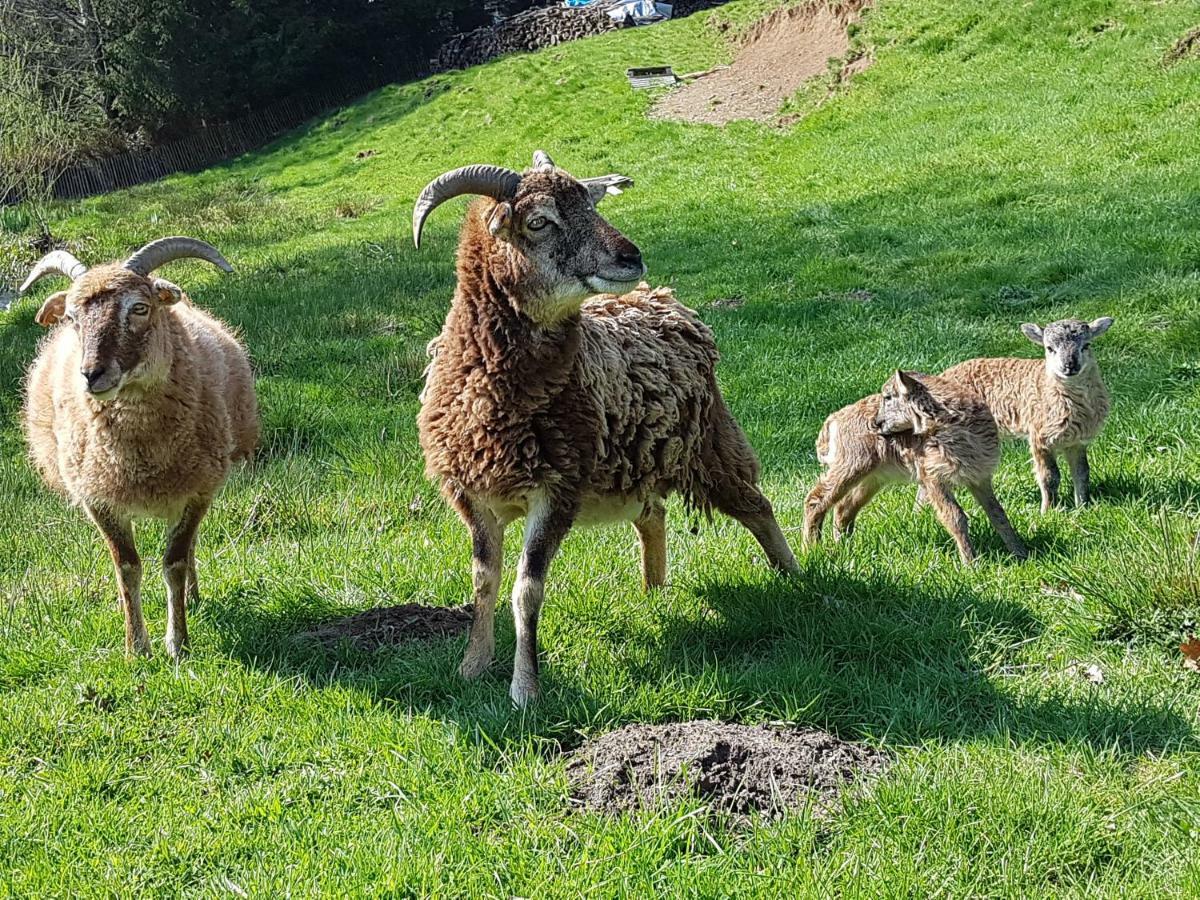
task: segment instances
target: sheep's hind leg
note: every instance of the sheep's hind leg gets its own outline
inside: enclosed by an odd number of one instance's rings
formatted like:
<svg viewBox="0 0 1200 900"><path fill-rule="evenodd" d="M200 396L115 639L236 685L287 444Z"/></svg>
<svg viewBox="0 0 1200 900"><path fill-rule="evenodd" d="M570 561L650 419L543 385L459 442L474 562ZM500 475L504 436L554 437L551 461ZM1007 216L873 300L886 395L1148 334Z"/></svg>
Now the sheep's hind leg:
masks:
<svg viewBox="0 0 1200 900"><path fill-rule="evenodd" d="M824 520L829 510L839 504L845 496L867 476L868 471L848 471L835 467L823 473L807 496L805 504L805 516L803 538L805 546L811 546L821 541Z"/></svg>
<svg viewBox="0 0 1200 900"><path fill-rule="evenodd" d="M141 562L136 549L131 522L127 517L119 516L101 508L88 505L85 510L106 540L113 560L118 586L120 603L124 614L126 630L125 643L127 655L151 655L150 639L144 621L140 598L140 591L142 572Z"/></svg>
<svg viewBox="0 0 1200 900"><path fill-rule="evenodd" d="M512 596L512 601L516 638L516 646L510 695L516 707L524 707L536 699L539 693L539 666L537 652L537 626L544 595L544 583L551 562L574 520L575 508L542 498L532 504L527 515L523 548Z"/></svg>
<svg viewBox="0 0 1200 900"><path fill-rule="evenodd" d="M1066 449L1064 453L1070 469L1073 485L1075 506L1080 507L1086 505L1089 500L1090 476L1090 467L1087 454L1087 447L1082 445Z"/></svg>
<svg viewBox="0 0 1200 900"><path fill-rule="evenodd" d="M459 511L471 532L472 550L473 616L466 650L458 672L465 679L474 679L484 673L493 661L495 644L494 630L495 608L500 585L503 561L503 544L504 524L482 503L463 497Z"/></svg>
<svg viewBox="0 0 1200 900"><path fill-rule="evenodd" d="M1024 544L1013 528L1006 513L995 494L993 484L989 481L982 484L969 486L969 490L983 509L993 527L1000 536L1012 555L1021 560L1028 558L1028 552Z"/></svg>
<svg viewBox="0 0 1200 900"><path fill-rule="evenodd" d="M186 654L189 641L186 620L186 602L190 591L196 591L194 562L195 544L199 526L209 507L208 499L197 499L188 503L180 517L169 530L162 566L163 579L167 590L167 623L165 639L166 648L170 657L177 660Z"/></svg>
<svg viewBox="0 0 1200 900"><path fill-rule="evenodd" d="M750 531L762 548L770 564L776 571L787 574L799 574L799 567L792 551L775 517L770 502L755 485L743 482L731 490L724 491L714 498L714 504L719 510L737 521Z"/></svg>
<svg viewBox="0 0 1200 900"><path fill-rule="evenodd" d="M665 507L658 501L652 501L647 504L642 513L634 522L641 548L641 567L644 587L648 590L662 586L666 583L667 571Z"/></svg>
<svg viewBox="0 0 1200 900"><path fill-rule="evenodd" d="M867 478L858 484L836 507L834 513L834 527L836 539L848 538L853 532L858 514L883 486L883 482L877 478Z"/></svg>

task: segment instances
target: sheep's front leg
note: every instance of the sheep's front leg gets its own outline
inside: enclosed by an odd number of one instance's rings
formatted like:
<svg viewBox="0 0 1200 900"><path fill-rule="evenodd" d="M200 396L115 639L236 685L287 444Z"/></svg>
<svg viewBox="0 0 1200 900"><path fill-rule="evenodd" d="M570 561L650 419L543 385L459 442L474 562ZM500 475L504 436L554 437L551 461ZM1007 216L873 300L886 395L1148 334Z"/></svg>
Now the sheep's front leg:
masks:
<svg viewBox="0 0 1200 900"><path fill-rule="evenodd" d="M1046 448L1038 446L1031 446L1033 463L1042 498L1041 511L1044 515L1056 504L1060 480L1060 472L1053 452Z"/></svg>
<svg viewBox="0 0 1200 900"><path fill-rule="evenodd" d="M966 515L948 488L939 482L925 479L922 483L928 501L934 509L940 521L955 541L963 564L969 566L974 563L974 551L969 539Z"/></svg>
<svg viewBox="0 0 1200 900"><path fill-rule="evenodd" d="M107 542L117 577L120 603L124 613L126 630L125 643L127 655L151 655L151 646L143 616L140 597L142 567L135 545L132 525L128 517L118 515L103 508L89 505L85 510Z"/></svg>
<svg viewBox="0 0 1200 900"><path fill-rule="evenodd" d="M495 606L500 585L503 561L503 542L504 526L484 504L464 498L461 512L471 533L472 549L473 615L467 647L459 669L460 675L467 679L474 679L486 671L493 661L495 644L494 631Z"/></svg>
<svg viewBox="0 0 1200 900"><path fill-rule="evenodd" d="M662 586L666 583L667 569L666 542L666 520L665 507L659 502L653 501L648 503L640 516L635 520L634 525L639 537L641 549L641 564L644 587L648 590Z"/></svg>
<svg viewBox="0 0 1200 900"><path fill-rule="evenodd" d="M537 645L537 625L544 594L544 583L551 562L575 517L575 507L542 498L532 504L527 515L522 553L512 596L513 613L516 635L516 647L510 695L516 706L523 707L537 698L539 691Z"/></svg>
<svg viewBox="0 0 1200 900"><path fill-rule="evenodd" d="M989 481L982 484L968 487L984 511L993 527L1000 536L1011 553L1019 560L1028 558L1028 552L1024 544L1013 528L1006 513L995 494L993 484Z"/></svg>
<svg viewBox="0 0 1200 900"><path fill-rule="evenodd" d="M177 660L186 654L188 642L186 619L186 605L189 595L194 595L197 590L194 561L195 544L199 526L209 507L209 499L197 499L188 503L178 519L169 530L162 566L163 579L167 590L167 625L165 639L166 648L170 657Z"/></svg>
<svg viewBox="0 0 1200 900"><path fill-rule="evenodd" d="M1070 469L1073 484L1075 505L1079 507L1087 504L1089 499L1090 477L1090 469L1086 446L1081 445L1067 449L1063 451Z"/></svg>

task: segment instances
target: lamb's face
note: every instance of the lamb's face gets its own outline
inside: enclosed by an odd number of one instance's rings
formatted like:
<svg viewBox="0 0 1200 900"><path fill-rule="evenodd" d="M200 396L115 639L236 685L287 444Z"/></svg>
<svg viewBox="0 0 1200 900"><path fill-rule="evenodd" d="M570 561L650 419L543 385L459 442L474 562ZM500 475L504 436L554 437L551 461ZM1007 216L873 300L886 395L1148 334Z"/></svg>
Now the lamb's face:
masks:
<svg viewBox="0 0 1200 900"><path fill-rule="evenodd" d="M183 294L178 287L162 279L150 279L116 266L102 266L89 271L72 284L70 289L48 299L39 313L39 322L48 326L62 320L73 328L78 341L81 387L98 401L109 401L138 374L146 359L153 327L162 307L178 301Z"/></svg>
<svg viewBox="0 0 1200 900"><path fill-rule="evenodd" d="M1087 372L1096 363L1090 345L1092 340L1105 332L1112 324L1112 318L1104 317L1089 323L1076 319L1066 319L1051 323L1043 329L1034 324L1021 325L1021 329L1028 339L1044 348L1046 369L1051 376L1063 380L1070 380Z"/></svg>
<svg viewBox="0 0 1200 900"><path fill-rule="evenodd" d="M930 422L936 413L936 402L914 373L898 370L881 389L879 410L873 423L884 436L905 433L922 434L928 430Z"/></svg>
<svg viewBox="0 0 1200 900"><path fill-rule="evenodd" d="M522 298L522 311L539 322L550 325L577 311L584 298L600 293L621 293L634 287L646 271L638 248L596 212L597 198L582 184L560 169L530 171L524 176L513 200L498 203L488 212L488 227L494 237L506 244L516 279L516 295Z"/></svg>

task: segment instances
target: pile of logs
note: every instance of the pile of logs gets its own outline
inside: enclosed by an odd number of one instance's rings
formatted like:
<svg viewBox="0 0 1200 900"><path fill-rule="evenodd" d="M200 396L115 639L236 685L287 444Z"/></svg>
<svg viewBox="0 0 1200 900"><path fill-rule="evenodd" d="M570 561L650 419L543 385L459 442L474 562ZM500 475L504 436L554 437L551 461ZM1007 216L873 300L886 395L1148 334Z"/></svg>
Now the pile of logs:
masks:
<svg viewBox="0 0 1200 900"><path fill-rule="evenodd" d="M571 10L561 6L535 7L491 25L452 37L441 47L431 63L433 72L464 68L510 53L535 50L622 27L624 23L611 19L607 11L608 3L599 0L589 6Z"/></svg>

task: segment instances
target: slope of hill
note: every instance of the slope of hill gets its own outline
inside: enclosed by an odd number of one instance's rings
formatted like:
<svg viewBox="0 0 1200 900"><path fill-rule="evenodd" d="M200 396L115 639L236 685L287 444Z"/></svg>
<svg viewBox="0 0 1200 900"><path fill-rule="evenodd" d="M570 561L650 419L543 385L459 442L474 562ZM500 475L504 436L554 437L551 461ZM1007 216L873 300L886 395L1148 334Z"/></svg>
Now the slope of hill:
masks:
<svg viewBox="0 0 1200 900"><path fill-rule="evenodd" d="M710 14L603 36L379 92L230 165L54 210L53 230L93 262L165 233L195 234L219 245L238 270L231 278L183 263L169 275L243 332L257 364L265 428L261 458L222 494L201 536L200 565L208 593L190 621L195 654L184 664L124 660L108 560L90 525L39 486L24 460L18 421L21 376L38 340L31 300L0 316L0 868L10 894L694 895L1003 896L1200 894L1200 677L1182 667L1177 644L1200 611L1200 571L1193 547L1200 497L1200 59L1162 60L1197 19L1194 3L1123 0L881 0L860 26L875 63L832 97L819 87L793 98L794 127L683 125L646 116L654 97L628 90L626 67L663 64L694 72L729 60L733 34L774 8L763 0L738 0ZM827 412L878 387L896 365L934 371L974 354L1033 354L1017 326L1071 315L1117 319L1096 349L1114 395L1115 411L1093 455L1094 506L1041 516L1024 449L1006 452L997 488L1035 557L1017 566L969 508L985 560L965 572L937 523L899 490L872 505L849 546L803 554L806 577L796 585L770 578L742 530L722 522L690 534L682 509L672 508L671 588L650 598L641 593L629 529L573 533L552 572L542 630L544 703L526 716L510 712L505 685L513 631L502 614L495 672L470 685L455 677L461 638L371 655L314 652L293 637L329 616L387 603L460 604L469 594L468 537L423 478L414 425L425 342L439 329L453 285L453 250L462 204L439 209L417 254L407 231L413 197L432 175L471 161L523 167L539 146L576 175L626 172L637 187L607 204L607 216L641 246L654 281L669 284L713 326L722 350L721 384L760 453L780 521L798 543L804 493L818 470L811 444ZM888 749L897 761L871 791L826 820L804 814L748 827L707 817L693 800L615 819L571 811L560 749L629 723L708 718L811 724ZM147 585L150 633L163 634L163 590ZM140 532L149 559L162 529Z"/></svg>

